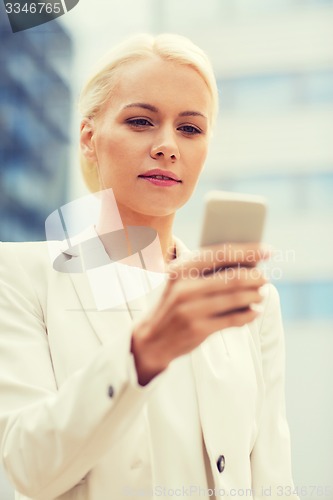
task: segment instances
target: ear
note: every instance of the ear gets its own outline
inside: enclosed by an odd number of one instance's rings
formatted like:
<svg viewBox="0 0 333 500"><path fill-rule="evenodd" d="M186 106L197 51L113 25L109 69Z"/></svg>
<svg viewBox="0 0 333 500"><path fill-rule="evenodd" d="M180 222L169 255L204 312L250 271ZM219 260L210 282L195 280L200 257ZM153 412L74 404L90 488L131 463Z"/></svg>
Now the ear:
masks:
<svg viewBox="0 0 333 500"><path fill-rule="evenodd" d="M94 122L92 118L84 118L81 123L80 130L80 146L81 152L85 158L91 162L96 162L97 160L94 139L95 130L95 126Z"/></svg>

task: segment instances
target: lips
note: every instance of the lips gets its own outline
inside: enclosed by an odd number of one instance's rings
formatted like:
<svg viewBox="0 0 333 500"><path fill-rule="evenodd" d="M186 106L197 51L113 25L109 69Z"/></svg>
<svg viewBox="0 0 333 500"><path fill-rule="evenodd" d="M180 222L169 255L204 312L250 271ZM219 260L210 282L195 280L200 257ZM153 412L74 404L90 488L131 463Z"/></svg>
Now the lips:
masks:
<svg viewBox="0 0 333 500"><path fill-rule="evenodd" d="M147 171L143 174L141 174L137 177L142 178L147 178L154 179L162 181L172 181L181 183L182 182L174 173L170 171L166 171L158 169L155 169Z"/></svg>
<svg viewBox="0 0 333 500"><path fill-rule="evenodd" d="M176 180L174 179L173 179L167 176L161 175L141 175L143 176L138 176L140 177L156 179L163 180Z"/></svg>

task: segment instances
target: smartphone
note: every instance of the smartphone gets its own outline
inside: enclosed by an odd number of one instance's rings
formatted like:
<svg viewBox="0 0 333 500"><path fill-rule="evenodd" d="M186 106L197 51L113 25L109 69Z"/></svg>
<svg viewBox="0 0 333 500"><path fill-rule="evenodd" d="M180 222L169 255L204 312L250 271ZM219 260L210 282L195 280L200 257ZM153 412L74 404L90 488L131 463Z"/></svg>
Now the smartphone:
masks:
<svg viewBox="0 0 333 500"><path fill-rule="evenodd" d="M265 198L260 196L233 192L219 191L209 191L205 197L205 205L203 221L200 240L200 246L206 246L224 243L233 243L261 242L266 215L266 208L267 204Z"/></svg>

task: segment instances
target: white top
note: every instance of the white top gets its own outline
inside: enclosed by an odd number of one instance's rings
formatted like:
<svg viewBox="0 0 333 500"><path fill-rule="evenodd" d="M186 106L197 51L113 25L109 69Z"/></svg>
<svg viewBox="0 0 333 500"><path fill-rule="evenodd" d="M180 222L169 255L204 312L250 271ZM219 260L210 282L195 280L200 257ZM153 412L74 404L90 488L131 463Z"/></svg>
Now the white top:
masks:
<svg viewBox="0 0 333 500"><path fill-rule="evenodd" d="M174 360L170 365L159 382L158 388L154 390L146 404L145 412L150 432L150 441L153 457L153 488L154 498L191 495L193 499L198 491L198 498L208 498L208 487L204 460L206 452L203 440L194 381L193 369L189 355L185 355ZM135 300L130 301L135 290L146 290L144 302L147 308L156 303L163 289L167 275L160 273L153 273L137 266L141 263L134 261L134 267L113 262L108 272L106 265L94 270L90 275L94 274L94 281L90 281L96 291L97 301L102 305L111 292L107 290L111 283L114 292L115 288L115 281L119 281L119 289L125 296L129 313L134 320L138 320L145 312L144 308L138 311ZM130 363L132 383L137 384L137 376L134 364ZM189 448L197 451L192 460L188 461L188 452ZM98 235L92 226L85 235L91 237ZM177 256L181 253L181 244L177 239ZM100 241L99 254L107 253ZM166 460L173 465L169 468L164 467ZM214 499L210 490L209 498ZM202 450L199 456L197 450ZM211 488L215 487L210 483ZM155 288L150 287L155 284Z"/></svg>
<svg viewBox="0 0 333 500"><path fill-rule="evenodd" d="M72 259L65 248L60 256L68 269L59 273L50 261L46 242L36 243L0 243L0 440L1 458L20 500L126 500L130 498L160 498L206 498L200 490L186 491L187 486L207 486L210 471L218 491L225 490L225 496L244 496L258 500L287 498L296 500L291 475L290 441L284 403L284 341L277 291L271 286L264 287L263 315L251 324L214 333L188 355L174 361L169 368L144 387L138 386L130 346L133 323L163 287L153 288L151 293L114 309L97 310L87 273L77 271L81 262L90 257L84 245ZM203 434L211 467L206 471L201 436ZM184 492L156 490L157 486L175 488L179 485L185 488ZM220 457L225 457L225 468L218 467ZM106 288L110 284L104 273ZM112 293L112 286L105 290Z"/></svg>
<svg viewBox="0 0 333 500"><path fill-rule="evenodd" d="M166 374L158 389L154 393L147 404L147 414L151 435L154 468L153 472L155 495L160 498L162 491L171 490L169 496L176 496L176 490L182 491L184 489L199 488L203 491L207 491L207 481L204 462L204 452L202 448L202 434L199 417L191 364L189 356L184 356L175 361ZM191 449L197 451L190 461L188 452ZM166 459L173 465L169 468L164 467ZM174 409L174 418L170 420L170 408ZM197 454L199 449L202 449L202 454ZM201 498L207 498L202 492Z"/></svg>
<svg viewBox="0 0 333 500"><path fill-rule="evenodd" d="M193 369L189 355L183 355L172 362L159 381L158 387L153 390L145 406L145 412L150 434L150 444L152 452L153 474L153 498L184 496L191 494L191 498L197 498L196 491L201 499L208 498L208 487L204 460L206 452L203 440L194 381ZM145 308L138 310L136 301L130 299L136 286L138 290L146 290L144 300L140 299L140 305L145 304L146 308L150 308L156 303L164 287L167 275L160 273L153 273L139 267L133 267L115 263L116 272L110 270L98 268L94 271L94 277L93 286L98 294L97 301L102 305L103 297L108 296L107 290L111 282L114 292L115 284L115 279L119 281L119 289L126 295L128 312L135 321L145 314ZM134 363L131 362L129 367L132 384L137 385L137 376ZM188 453L190 449L196 450L192 460L188 460ZM139 491L133 491L129 488L126 493L139 497ZM89 232L91 237L98 234L91 228ZM165 463L166 459L173 467L166 468ZM147 284L157 286L147 291ZM105 252L103 245L100 243L100 253ZM210 493L209 498L214 500L215 496ZM178 254L182 253L178 243Z"/></svg>

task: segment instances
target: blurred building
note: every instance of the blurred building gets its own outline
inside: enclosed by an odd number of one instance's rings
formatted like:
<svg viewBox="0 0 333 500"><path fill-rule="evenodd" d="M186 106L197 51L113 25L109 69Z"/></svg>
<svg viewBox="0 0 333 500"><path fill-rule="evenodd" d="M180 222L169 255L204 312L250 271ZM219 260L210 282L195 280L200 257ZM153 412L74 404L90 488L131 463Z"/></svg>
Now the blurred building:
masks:
<svg viewBox="0 0 333 500"><path fill-rule="evenodd" d="M71 94L68 82L72 59L72 40L60 23L56 21L25 31L12 34L2 3L0 21L0 63L1 67L0 86L0 132L1 136L0 151L0 240L16 241L45 239L44 223L47 216L66 201L68 168L68 139L70 123Z"/></svg>
<svg viewBox="0 0 333 500"><path fill-rule="evenodd" d="M333 0L251 0L208 0L206 7L211 22L206 24L202 11L190 8L189 2L181 3L187 14L187 24L182 30L206 49L212 58L219 84L221 112L203 179L198 187L197 195L183 212L197 216L198 227L202 216L202 194L210 188L215 188L266 195L269 203L269 213L266 238L279 252L280 279L276 281L284 307L285 318L289 320L333 320L333 238L329 229L332 225L333 209ZM169 14L167 21L177 32L176 0L169 0L163 7ZM180 231L194 246L193 228L185 219L179 223Z"/></svg>
<svg viewBox="0 0 333 500"><path fill-rule="evenodd" d="M0 147L0 240L21 241L45 239L44 223L47 216L66 201L67 195L69 163L68 159L71 99L69 81L72 64L73 49L71 38L60 23L56 21L25 31L12 34L2 1L0 7L0 132L1 136ZM10 500L15 497L0 467L0 500Z"/></svg>
<svg viewBox="0 0 333 500"><path fill-rule="evenodd" d="M269 208L265 240L274 246L280 259L271 263L272 280L280 292L286 335L286 388L287 410L291 432L294 478L301 499L313 500L323 494L327 500L333 500L332 464L333 430L332 356L333 348L333 238L332 234L333 200L333 0L205 0L205 9L191 9L191 1L181 2L182 15L175 15L181 4L175 0L169 0L163 5L167 13L164 29L183 33L203 47L212 58L219 85L221 111L208 161L196 194L178 218L177 231L191 246L197 245L203 209L202 196L211 188L261 194L267 197Z"/></svg>

